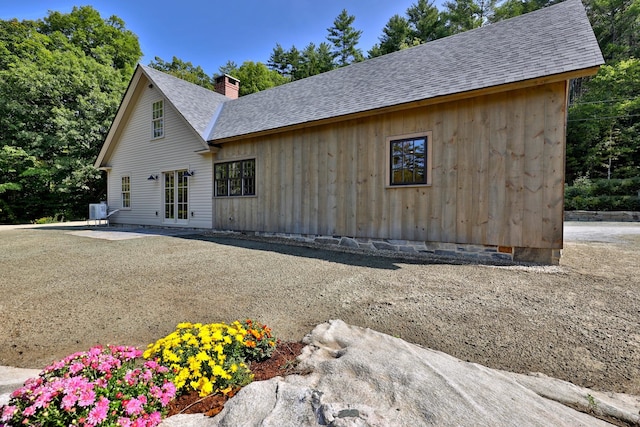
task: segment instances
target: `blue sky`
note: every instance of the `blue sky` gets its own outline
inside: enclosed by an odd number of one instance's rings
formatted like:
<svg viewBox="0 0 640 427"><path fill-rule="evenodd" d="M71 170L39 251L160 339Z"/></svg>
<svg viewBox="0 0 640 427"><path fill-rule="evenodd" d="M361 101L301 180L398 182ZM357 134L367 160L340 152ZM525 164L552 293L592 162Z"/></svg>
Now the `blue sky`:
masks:
<svg viewBox="0 0 640 427"><path fill-rule="evenodd" d="M286 49L294 45L301 50L310 42L318 44L326 40L327 30L343 9L356 17L354 27L363 31L359 46L365 54L378 40L387 21L395 14L404 15L406 10L417 0L274 0L270 1L248 0L219 1L213 0L95 0L88 2L64 0L0 0L0 19L34 20L44 18L50 10L68 13L75 6L91 5L105 18L115 15L124 20L127 28L137 34L144 56L141 62L147 65L156 55L169 62L173 56L200 66L209 74L214 73L230 59L239 65L246 60L265 62L278 42Z"/></svg>

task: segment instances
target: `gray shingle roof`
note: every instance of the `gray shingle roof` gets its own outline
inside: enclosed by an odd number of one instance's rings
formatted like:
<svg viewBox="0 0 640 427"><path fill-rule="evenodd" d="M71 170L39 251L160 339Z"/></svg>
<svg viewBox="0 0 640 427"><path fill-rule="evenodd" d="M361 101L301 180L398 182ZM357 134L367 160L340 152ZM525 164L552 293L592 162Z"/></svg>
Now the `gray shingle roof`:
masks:
<svg viewBox="0 0 640 427"><path fill-rule="evenodd" d="M200 134L207 129L206 140L213 141L358 113L411 102L595 67L605 63L582 4L580 0L568 0L559 4L508 20L376 58L233 100L213 96L210 91L188 87L193 85L171 77L161 77L171 88L164 89L165 93ZM166 74L144 67L145 71L155 80Z"/></svg>
<svg viewBox="0 0 640 427"><path fill-rule="evenodd" d="M218 107L222 103L230 99L218 93L188 82L152 68L143 65L139 65L145 73L184 118L205 141L210 130L207 127L211 121L213 113Z"/></svg>

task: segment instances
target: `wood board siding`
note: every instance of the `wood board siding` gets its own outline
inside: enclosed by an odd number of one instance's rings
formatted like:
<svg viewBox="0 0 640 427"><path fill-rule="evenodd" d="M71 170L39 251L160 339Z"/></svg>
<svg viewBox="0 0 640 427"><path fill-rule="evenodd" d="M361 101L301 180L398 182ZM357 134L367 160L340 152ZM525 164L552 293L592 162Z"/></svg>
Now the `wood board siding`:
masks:
<svg viewBox="0 0 640 427"><path fill-rule="evenodd" d="M560 82L551 84L323 125L224 144L214 161L248 158L256 158L256 197L215 198L215 229L344 236L540 248L562 248L562 209L566 83ZM432 185L427 187L389 188L387 184L386 137L430 131L432 135Z"/></svg>
<svg viewBox="0 0 640 427"><path fill-rule="evenodd" d="M131 177L131 209L121 210L111 217L111 221L115 223L161 226L185 226L197 228L212 228L212 207L211 198L213 181L212 177L211 156L204 156L194 152L203 148L203 144L174 108L165 99L164 106L164 138L152 139L151 128L151 110L153 102L163 99L162 94L155 88L149 88L146 79L143 78L134 97L133 107L125 116L121 131L110 155L109 162L113 167L108 173L108 204L110 210L121 208L120 195L120 184L121 176L126 174ZM189 213L193 212L187 224L163 223L163 172L186 169L195 170L194 176L189 179ZM158 181L148 181L149 175L158 175Z"/></svg>

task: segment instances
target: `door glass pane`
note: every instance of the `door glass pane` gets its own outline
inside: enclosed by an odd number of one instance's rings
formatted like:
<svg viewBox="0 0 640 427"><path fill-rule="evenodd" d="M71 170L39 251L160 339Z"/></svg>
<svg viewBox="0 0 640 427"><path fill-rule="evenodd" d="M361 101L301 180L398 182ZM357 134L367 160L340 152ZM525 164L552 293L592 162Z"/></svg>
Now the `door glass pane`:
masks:
<svg viewBox="0 0 640 427"><path fill-rule="evenodd" d="M175 198L175 178L173 172L168 172L164 174L164 181L165 187L164 191L165 215L165 219L175 219L175 208L174 204Z"/></svg>

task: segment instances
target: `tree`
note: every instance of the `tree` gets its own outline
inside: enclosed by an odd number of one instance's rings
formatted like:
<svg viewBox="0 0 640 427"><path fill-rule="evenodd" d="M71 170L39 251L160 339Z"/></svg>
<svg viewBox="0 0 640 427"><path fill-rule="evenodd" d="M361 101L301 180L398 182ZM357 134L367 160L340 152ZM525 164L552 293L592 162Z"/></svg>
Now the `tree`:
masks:
<svg viewBox="0 0 640 427"><path fill-rule="evenodd" d="M208 76L200 66L195 66L190 62L185 62L174 56L170 63L162 60L162 58L156 56L149 64L149 66L189 82L193 83L211 90L214 90L215 84L212 77Z"/></svg>
<svg viewBox="0 0 640 427"><path fill-rule="evenodd" d="M340 67L348 65L354 62L362 61L364 57L361 50L357 48L358 43L362 32L361 30L356 30L352 25L355 20L355 16L349 14L345 8L334 21L333 26L327 29L328 32L327 39L334 47L333 54L334 59Z"/></svg>
<svg viewBox="0 0 640 427"><path fill-rule="evenodd" d="M562 0L506 0L501 3L493 7L493 13L489 18L489 22L493 23L514 17L540 9L557 3Z"/></svg>
<svg viewBox="0 0 640 427"><path fill-rule="evenodd" d="M276 71L284 76L290 75L290 66L288 54L278 42L275 47L274 47L267 63L268 68Z"/></svg>
<svg viewBox="0 0 640 427"><path fill-rule="evenodd" d="M379 50L371 50L368 52L370 57L382 55L400 50L413 44L413 34L407 19L396 14L397 15L392 16L383 29L383 35L379 38L380 44L373 47Z"/></svg>
<svg viewBox="0 0 640 427"><path fill-rule="evenodd" d="M260 62L245 61L241 66L233 70L225 69L225 73L231 75L240 81L240 88L239 95L243 96L277 86L288 82L289 80L274 70L270 70L266 65Z"/></svg>
<svg viewBox="0 0 640 427"><path fill-rule="evenodd" d="M235 71L236 72L238 68L237 64L233 61L229 60L224 66L220 66L219 69L219 75L222 75L227 74L233 76L234 76Z"/></svg>
<svg viewBox="0 0 640 427"><path fill-rule="evenodd" d="M464 32L481 26L490 20L492 7L493 9L494 0L449 0L444 3L445 10L442 13L445 27L449 35Z"/></svg>
<svg viewBox="0 0 640 427"><path fill-rule="evenodd" d="M30 221L45 216L63 215L67 218L82 218L86 216L87 204L105 196L105 184L100 172L92 166L115 114L133 69L141 55L137 38L124 28L123 22L114 16L107 20L95 19L100 15L90 7L81 7L66 15L52 12L42 21L0 21L0 142L3 148L0 164L0 188L4 189L0 197L0 222ZM10 168L6 166L9 161L14 162Z"/></svg>
<svg viewBox="0 0 640 427"><path fill-rule="evenodd" d="M131 73L141 56L141 53L137 36L131 31L126 29L124 21L116 16L112 16L107 19L102 19L98 11L89 6L73 7L72 12L68 14L63 14L59 12L50 12L48 17L38 23L39 30L42 34L49 35L56 33L64 35L72 45L78 47L88 56L105 65Z"/></svg>
<svg viewBox="0 0 640 427"><path fill-rule="evenodd" d="M606 60L618 60L633 57L640 58L640 0L590 0L587 4L591 23Z"/></svg>
<svg viewBox="0 0 640 427"><path fill-rule="evenodd" d="M597 75L585 84L584 93L574 101L569 110L567 140L567 161L566 172L568 183L584 175L593 178L607 177L624 178L640 175L640 140L637 136L640 130L640 59L632 58L602 66Z"/></svg>
<svg viewBox="0 0 640 427"><path fill-rule="evenodd" d="M430 3L425 0L420 0L415 4L411 5L406 12L409 24L412 30L413 38L418 39L423 43L435 40L447 36L447 33L442 15L434 5L433 2Z"/></svg>

